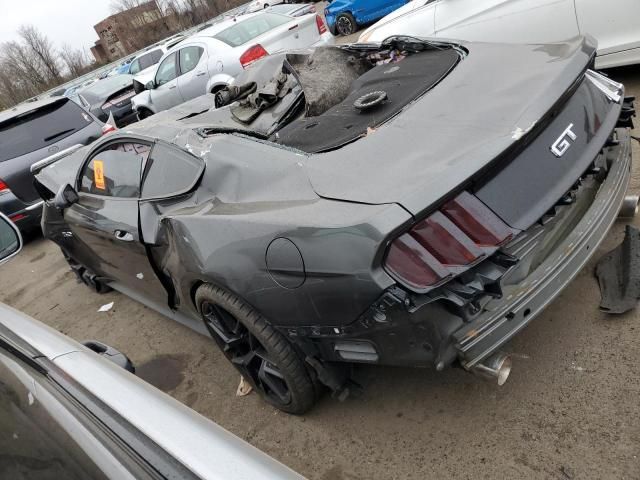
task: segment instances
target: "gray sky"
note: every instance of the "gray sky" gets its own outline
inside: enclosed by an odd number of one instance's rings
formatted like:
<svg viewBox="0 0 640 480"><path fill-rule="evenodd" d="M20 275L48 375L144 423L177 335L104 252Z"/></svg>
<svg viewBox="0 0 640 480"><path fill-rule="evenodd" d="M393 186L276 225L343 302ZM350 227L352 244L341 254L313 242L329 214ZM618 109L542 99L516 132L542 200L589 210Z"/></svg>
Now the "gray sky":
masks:
<svg viewBox="0 0 640 480"><path fill-rule="evenodd" d="M110 0L0 0L0 42L17 39L16 31L21 24L32 24L45 34L59 47L66 42L77 48L84 47L88 50L98 38L93 28L94 24L111 14L110 6Z"/></svg>

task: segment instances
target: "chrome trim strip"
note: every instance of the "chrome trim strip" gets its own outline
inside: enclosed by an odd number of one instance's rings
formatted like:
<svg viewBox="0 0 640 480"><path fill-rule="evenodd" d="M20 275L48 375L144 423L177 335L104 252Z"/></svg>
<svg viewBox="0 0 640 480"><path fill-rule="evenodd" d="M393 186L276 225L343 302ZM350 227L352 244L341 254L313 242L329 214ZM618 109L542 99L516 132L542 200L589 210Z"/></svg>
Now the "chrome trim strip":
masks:
<svg viewBox="0 0 640 480"><path fill-rule="evenodd" d="M36 162L31 165L30 170L34 175L44 168L71 154L75 152L85 145L80 144L76 144L44 159Z"/></svg>

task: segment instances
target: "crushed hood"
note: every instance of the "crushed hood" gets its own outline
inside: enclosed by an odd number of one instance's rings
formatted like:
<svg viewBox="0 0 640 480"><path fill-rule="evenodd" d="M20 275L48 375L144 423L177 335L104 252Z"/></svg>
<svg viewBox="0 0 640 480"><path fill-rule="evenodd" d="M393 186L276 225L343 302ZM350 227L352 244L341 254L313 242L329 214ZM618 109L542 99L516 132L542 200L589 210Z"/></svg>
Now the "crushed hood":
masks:
<svg viewBox="0 0 640 480"><path fill-rule="evenodd" d="M526 140L527 134L552 108L584 73L596 52L593 39L579 37L565 43L538 45L511 45L480 43L460 44L470 52L439 84L396 116L363 138L336 150L307 157L304 164L315 192L322 197L371 204L398 203L415 215L436 202L486 168L505 151Z"/></svg>

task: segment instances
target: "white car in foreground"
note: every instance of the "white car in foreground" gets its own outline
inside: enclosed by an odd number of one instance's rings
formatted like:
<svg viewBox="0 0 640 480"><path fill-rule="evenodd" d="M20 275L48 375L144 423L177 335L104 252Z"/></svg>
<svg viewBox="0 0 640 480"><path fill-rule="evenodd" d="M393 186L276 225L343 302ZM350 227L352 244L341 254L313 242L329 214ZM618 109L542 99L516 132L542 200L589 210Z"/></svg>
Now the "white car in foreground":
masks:
<svg viewBox="0 0 640 480"><path fill-rule="evenodd" d="M335 40L320 16L313 14L296 17L266 11L226 20L210 27L185 40L165 54L143 92L132 98L133 109L138 113L138 118L142 119L207 93L214 93L232 83L236 75L264 56L282 51L333 44Z"/></svg>
<svg viewBox="0 0 640 480"><path fill-rule="evenodd" d="M590 34L598 40L596 67L605 68L640 63L640 0L502 0L415 0L385 17L365 31L359 38L359 42L379 42L392 35L409 35L423 37L440 37L459 40L517 43L549 43L561 41L580 35Z"/></svg>

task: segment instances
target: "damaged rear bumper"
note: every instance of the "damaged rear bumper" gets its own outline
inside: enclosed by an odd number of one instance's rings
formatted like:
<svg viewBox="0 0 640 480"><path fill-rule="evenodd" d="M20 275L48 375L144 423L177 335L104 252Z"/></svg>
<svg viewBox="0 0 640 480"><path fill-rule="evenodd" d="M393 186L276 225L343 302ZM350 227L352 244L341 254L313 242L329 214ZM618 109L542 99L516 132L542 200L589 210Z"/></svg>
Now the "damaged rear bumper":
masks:
<svg viewBox="0 0 640 480"><path fill-rule="evenodd" d="M625 129L618 129L618 144L609 148L606 153L611 166L607 177L600 186L593 202L576 226L542 263L520 283L505 291L505 295L490 306L490 310L458 330L453 335L461 364L466 368L470 369L497 350L536 317L571 281L591 257L606 235L617 216L629 184L631 163L631 150L629 132Z"/></svg>

